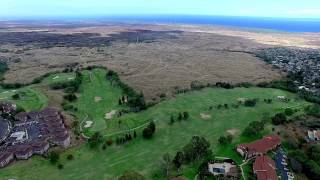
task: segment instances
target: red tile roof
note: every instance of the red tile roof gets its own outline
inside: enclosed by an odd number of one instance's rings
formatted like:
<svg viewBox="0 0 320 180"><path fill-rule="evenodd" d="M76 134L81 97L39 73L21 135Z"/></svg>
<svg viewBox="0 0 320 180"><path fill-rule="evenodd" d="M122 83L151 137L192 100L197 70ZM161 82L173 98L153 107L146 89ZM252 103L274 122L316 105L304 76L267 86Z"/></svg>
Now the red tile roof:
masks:
<svg viewBox="0 0 320 180"><path fill-rule="evenodd" d="M280 145L281 141L280 137L276 135L269 135L271 136L266 136L262 139L249 143L245 144L241 144L237 147L243 149L244 149L249 153L260 153L264 154L273 149L277 146Z"/></svg>
<svg viewBox="0 0 320 180"><path fill-rule="evenodd" d="M278 180L278 177L276 173L276 168L275 163L272 159L267 156L258 156L255 161L253 165L253 170L256 175L258 180Z"/></svg>

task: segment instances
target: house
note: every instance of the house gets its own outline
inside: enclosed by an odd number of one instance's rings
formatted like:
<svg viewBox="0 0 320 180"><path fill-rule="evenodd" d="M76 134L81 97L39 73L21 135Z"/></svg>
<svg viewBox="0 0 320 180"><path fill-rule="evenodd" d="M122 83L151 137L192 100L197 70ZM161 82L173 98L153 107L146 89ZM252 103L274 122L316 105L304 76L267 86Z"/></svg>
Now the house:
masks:
<svg viewBox="0 0 320 180"><path fill-rule="evenodd" d="M27 159L33 155L33 150L31 146L27 145L21 145L17 147L15 151L15 155L17 159L22 159L26 160Z"/></svg>
<svg viewBox="0 0 320 180"><path fill-rule="evenodd" d="M281 143L281 140L279 136L275 135L269 135L271 136L266 136L259 140L249 143L245 144L241 144L237 146L237 150L241 155L245 157L245 159L252 158L253 158L259 155L263 155L267 153L268 151L276 149Z"/></svg>
<svg viewBox="0 0 320 180"><path fill-rule="evenodd" d="M10 114L15 111L16 111L17 107L16 105L8 102L0 102L0 109L1 113L5 113Z"/></svg>
<svg viewBox="0 0 320 180"><path fill-rule="evenodd" d="M6 166L7 165L14 159L14 157L13 153L8 151L3 151L5 152L0 152L0 166L1 168Z"/></svg>
<svg viewBox="0 0 320 180"><path fill-rule="evenodd" d="M253 165L253 170L254 174L256 174L258 180L277 180L279 179L276 173L276 169L275 162L270 158L268 156L262 155L263 156L258 156L255 160L254 164Z"/></svg>
<svg viewBox="0 0 320 180"><path fill-rule="evenodd" d="M219 175L230 176L233 174L237 174L238 172L237 166L234 164L228 162L214 163L210 163L209 161L208 166L208 171L215 176Z"/></svg>
<svg viewBox="0 0 320 180"><path fill-rule="evenodd" d="M320 131L316 130L312 130L314 131L309 131L307 132L308 136L308 139L312 141L320 141Z"/></svg>
<svg viewBox="0 0 320 180"><path fill-rule="evenodd" d="M34 142L31 144L33 151L34 154L38 154L41 155L45 153L49 148L50 147L48 142L46 141L36 141L38 142Z"/></svg>
<svg viewBox="0 0 320 180"><path fill-rule="evenodd" d="M52 140L55 144L60 146L64 148L67 148L70 144L70 136L69 134L58 132L60 133L56 133L53 138Z"/></svg>

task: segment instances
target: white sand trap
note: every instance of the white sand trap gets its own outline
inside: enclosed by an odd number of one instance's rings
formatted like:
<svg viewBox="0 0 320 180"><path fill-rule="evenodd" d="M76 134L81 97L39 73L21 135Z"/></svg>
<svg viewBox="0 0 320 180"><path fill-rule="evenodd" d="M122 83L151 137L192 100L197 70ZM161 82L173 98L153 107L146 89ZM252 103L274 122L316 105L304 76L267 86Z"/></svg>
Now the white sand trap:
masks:
<svg viewBox="0 0 320 180"><path fill-rule="evenodd" d="M110 111L110 112L105 114L105 119L112 119L112 116L116 114L117 111L115 110L114 110Z"/></svg>
<svg viewBox="0 0 320 180"><path fill-rule="evenodd" d="M16 92L18 90L12 90L12 92Z"/></svg>
<svg viewBox="0 0 320 180"><path fill-rule="evenodd" d="M73 77L69 77L68 80L74 80L76 78Z"/></svg>
<svg viewBox="0 0 320 180"><path fill-rule="evenodd" d="M239 130L237 129L231 129L227 130L228 133L233 136L237 134L238 134Z"/></svg>
<svg viewBox="0 0 320 180"><path fill-rule="evenodd" d="M201 118L206 120L211 118L211 115L206 114L204 113L200 113Z"/></svg>
<svg viewBox="0 0 320 180"><path fill-rule="evenodd" d="M92 126L93 122L91 121L87 121L85 122L86 124L85 123L84 128L90 128Z"/></svg>
<svg viewBox="0 0 320 180"><path fill-rule="evenodd" d="M247 98L239 98L236 100L240 103L245 103L247 100Z"/></svg>
<svg viewBox="0 0 320 180"><path fill-rule="evenodd" d="M54 80L59 78L59 76L56 76L52 78Z"/></svg>
<svg viewBox="0 0 320 180"><path fill-rule="evenodd" d="M0 100L7 99L9 98L7 97L4 97L0 98Z"/></svg>
<svg viewBox="0 0 320 180"><path fill-rule="evenodd" d="M101 101L103 99L101 97L97 96L95 98L94 96L94 101L97 102Z"/></svg>
<svg viewBox="0 0 320 180"><path fill-rule="evenodd" d="M8 93L10 91L3 91L5 92L1 92L4 93Z"/></svg>

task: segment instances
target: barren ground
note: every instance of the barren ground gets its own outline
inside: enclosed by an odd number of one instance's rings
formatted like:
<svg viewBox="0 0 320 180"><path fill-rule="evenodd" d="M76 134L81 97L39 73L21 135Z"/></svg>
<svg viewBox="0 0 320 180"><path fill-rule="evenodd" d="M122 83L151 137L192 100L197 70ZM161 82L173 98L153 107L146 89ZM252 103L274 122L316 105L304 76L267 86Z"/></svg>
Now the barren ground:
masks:
<svg viewBox="0 0 320 180"><path fill-rule="evenodd" d="M148 100L157 100L162 92L170 96L175 87L185 88L189 86L191 82L196 80L205 83L214 83L219 81L232 83L247 82L256 83L280 78L282 74L251 54L256 49L280 44L301 47L316 46L316 42L310 41L310 36L319 36L315 34L283 34L267 32L265 33L205 26L200 27L180 25L139 25L133 24L111 25L75 25L71 26L57 25L42 25L0 24L0 49L6 49L10 51L0 53L0 57L4 57L8 59L10 70L6 73L5 82L28 82L37 77L50 71L60 70L75 62L85 66L90 65L103 65L118 72L123 80L138 91L143 91Z"/></svg>

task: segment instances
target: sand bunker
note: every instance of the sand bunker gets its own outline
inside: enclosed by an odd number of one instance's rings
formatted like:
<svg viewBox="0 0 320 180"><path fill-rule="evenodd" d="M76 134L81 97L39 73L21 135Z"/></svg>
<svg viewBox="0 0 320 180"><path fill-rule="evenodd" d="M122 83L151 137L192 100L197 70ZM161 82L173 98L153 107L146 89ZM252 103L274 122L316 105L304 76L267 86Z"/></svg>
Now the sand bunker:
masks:
<svg viewBox="0 0 320 180"><path fill-rule="evenodd" d="M54 80L59 78L59 76L56 76L52 78Z"/></svg>
<svg viewBox="0 0 320 180"><path fill-rule="evenodd" d="M112 116L116 114L117 111L115 110L114 110L110 111L110 112L105 114L105 119L112 119Z"/></svg>
<svg viewBox="0 0 320 180"><path fill-rule="evenodd" d="M103 99L101 97L97 96L95 97L94 98L95 103L96 102L99 102Z"/></svg>
<svg viewBox="0 0 320 180"><path fill-rule="evenodd" d="M206 114L204 113L200 113L201 118L206 120L211 118L211 115Z"/></svg>
<svg viewBox="0 0 320 180"><path fill-rule="evenodd" d="M228 133L233 136L237 134L239 131L238 129L230 129L226 131L228 132Z"/></svg>
<svg viewBox="0 0 320 180"><path fill-rule="evenodd" d="M93 122L91 121L87 121L85 122L86 124L85 123L84 128L90 128L92 126Z"/></svg>

